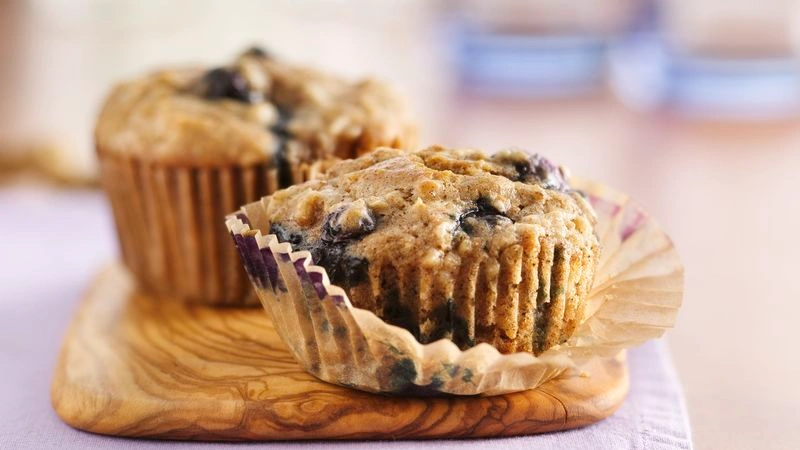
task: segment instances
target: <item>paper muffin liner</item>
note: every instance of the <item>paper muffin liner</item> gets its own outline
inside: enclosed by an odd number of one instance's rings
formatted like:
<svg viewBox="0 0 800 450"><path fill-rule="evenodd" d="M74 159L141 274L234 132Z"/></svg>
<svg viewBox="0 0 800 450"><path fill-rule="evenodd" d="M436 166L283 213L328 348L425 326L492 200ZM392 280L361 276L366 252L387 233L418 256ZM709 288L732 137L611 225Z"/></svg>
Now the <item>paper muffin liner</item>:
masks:
<svg viewBox="0 0 800 450"><path fill-rule="evenodd" d="M344 290L330 283L325 269L314 265L308 251L292 251L291 245L251 228L250 223L264 223L263 209L258 201L227 217L226 223L261 302L290 351L305 370L325 381L367 391L408 395L494 395L534 388L566 371L577 373L591 359L614 357L625 349L660 336L673 325L682 299L683 269L678 255L669 238L645 212L625 195L600 184L572 179L573 186L586 192L598 216L596 231L602 248L593 283L586 300L584 316L571 338L537 356L527 352L504 354L491 345L483 343L462 351L448 338L424 345L419 343L409 331L386 323L370 311L353 307Z"/></svg>
<svg viewBox="0 0 800 450"><path fill-rule="evenodd" d="M258 302L224 226L218 219L244 203L255 200L278 189L278 178L275 170L261 164L237 167L185 167L161 164L120 157L98 148L102 184L109 198L116 225L123 261L136 278L141 289L158 296L214 305L241 306L257 306ZM294 182L302 182L311 173L307 168L294 171Z"/></svg>

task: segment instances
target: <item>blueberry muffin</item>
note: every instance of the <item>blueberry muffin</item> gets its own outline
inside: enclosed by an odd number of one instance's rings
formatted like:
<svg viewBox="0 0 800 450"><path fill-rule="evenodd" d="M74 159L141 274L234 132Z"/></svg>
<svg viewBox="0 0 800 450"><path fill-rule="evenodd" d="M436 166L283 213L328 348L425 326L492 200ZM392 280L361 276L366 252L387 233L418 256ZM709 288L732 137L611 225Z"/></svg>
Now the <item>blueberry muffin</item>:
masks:
<svg viewBox="0 0 800 450"><path fill-rule="evenodd" d="M193 67L159 71L114 87L102 109L95 130L96 146L100 161L102 183L110 199L118 231L124 261L146 291L187 301L226 305L258 304L234 253L221 218L240 205L312 177L318 167L336 159L353 158L381 145L405 147L412 145L416 133L404 102L384 84L369 80L350 82L312 69L291 65L255 47L239 56L231 65L209 69Z"/></svg>
<svg viewBox="0 0 800 450"><path fill-rule="evenodd" d="M594 228L595 214L581 193L570 188L562 170L540 156L509 149L489 156L479 151L433 147L415 152L381 149L356 159L334 164L323 177L279 191L243 209L254 228L292 244L294 250L310 250L314 263L325 268L331 282L345 290L355 307L371 310L387 322L407 329L423 344L447 337L463 349L485 341L505 353L520 351L540 353L568 339L582 320L586 296L592 283L599 250Z"/></svg>

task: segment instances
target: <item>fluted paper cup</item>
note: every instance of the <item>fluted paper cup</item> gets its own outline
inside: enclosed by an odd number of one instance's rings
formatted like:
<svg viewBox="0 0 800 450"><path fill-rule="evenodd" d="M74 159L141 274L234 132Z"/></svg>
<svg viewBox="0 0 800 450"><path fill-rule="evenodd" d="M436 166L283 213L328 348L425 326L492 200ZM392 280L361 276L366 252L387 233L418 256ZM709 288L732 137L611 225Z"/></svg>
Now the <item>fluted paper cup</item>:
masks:
<svg viewBox="0 0 800 450"><path fill-rule="evenodd" d="M462 351L448 338L424 345L419 343L409 331L385 322L369 311L353 307L344 290L331 284L324 268L314 265L309 251L294 251L289 243L281 242L273 235L263 235L255 224L264 225L263 203L257 202L244 206L238 213L228 216L226 223L257 294L283 340L299 363L310 373L325 381L367 391L405 395L493 395L531 389L566 372L577 374L591 359L614 357L624 350L660 336L674 324L682 300L683 269L678 255L669 238L645 212L625 195L600 184L572 179L573 186L586 192L598 215L597 231L602 250L582 322L568 341L537 356L526 352L504 354L485 342Z"/></svg>
<svg viewBox="0 0 800 450"><path fill-rule="evenodd" d="M122 157L98 148L102 183L111 205L124 263L135 276L140 289L156 296L218 306L258 306L258 302L224 227L217 219L244 203L274 192L279 188L277 170L266 163L243 166L204 167L173 165ZM292 168L291 183L296 184L320 175L330 163L321 161Z"/></svg>

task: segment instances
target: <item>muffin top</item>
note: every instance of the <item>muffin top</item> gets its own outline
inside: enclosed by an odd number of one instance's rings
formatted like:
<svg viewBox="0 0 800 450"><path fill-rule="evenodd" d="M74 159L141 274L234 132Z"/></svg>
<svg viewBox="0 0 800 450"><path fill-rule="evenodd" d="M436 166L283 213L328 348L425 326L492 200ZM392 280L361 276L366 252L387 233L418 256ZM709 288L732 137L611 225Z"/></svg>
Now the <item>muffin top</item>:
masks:
<svg viewBox="0 0 800 450"><path fill-rule="evenodd" d="M373 80L364 80L354 83L308 68L292 65L272 57L263 50L254 48L243 53L230 65L209 70L193 67L164 70L115 86L102 108L95 132L98 150L167 164L210 165L229 164L242 165L270 162L277 166L310 162L331 157L351 158L382 145L406 147L413 143L415 131L404 101L385 85Z"/></svg>
<svg viewBox="0 0 800 450"><path fill-rule="evenodd" d="M505 150L490 156L476 150L449 149L436 146L414 152L383 148L354 160L343 161L333 165L323 177L279 191L261 201L266 214L256 226L292 243L295 250L310 250L316 264L325 267L332 282L346 289L368 281L370 265L405 264L440 270L457 266L462 256L480 250L490 257L498 257L504 248L517 242L520 230L533 226L538 235L561 240L563 245L585 246L587 242L597 243L593 230L594 213L581 193L570 188L563 170L539 155L530 155L518 150Z"/></svg>

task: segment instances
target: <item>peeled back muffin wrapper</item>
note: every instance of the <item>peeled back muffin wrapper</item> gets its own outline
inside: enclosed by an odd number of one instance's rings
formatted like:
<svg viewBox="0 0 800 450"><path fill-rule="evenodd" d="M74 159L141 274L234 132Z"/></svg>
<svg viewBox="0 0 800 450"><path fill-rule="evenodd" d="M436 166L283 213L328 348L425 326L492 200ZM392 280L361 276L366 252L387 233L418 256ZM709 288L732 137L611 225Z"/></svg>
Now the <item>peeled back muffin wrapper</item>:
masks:
<svg viewBox="0 0 800 450"><path fill-rule="evenodd" d="M682 300L683 268L671 240L643 210L626 196L603 185L573 178L571 184L586 193L599 218L595 230L600 240L601 252L592 287L588 296L584 319L570 339L536 356L530 353L503 354L491 345L483 343L462 351L450 340L443 339L426 345L420 344L409 331L385 322L369 311L353 307L344 290L330 283L325 269L314 264L308 251L292 251L292 245L250 227L264 211L261 202L251 203L227 218L226 222L257 294L283 341L304 369L324 381L372 392L414 395L494 395L532 389L559 375L576 375L591 359L616 357L624 350L660 336L673 325Z"/></svg>

